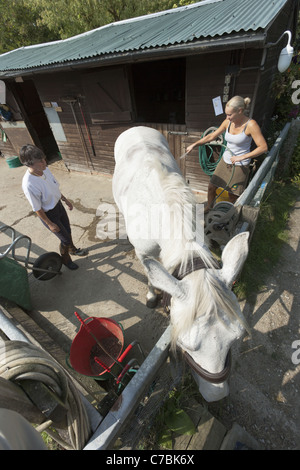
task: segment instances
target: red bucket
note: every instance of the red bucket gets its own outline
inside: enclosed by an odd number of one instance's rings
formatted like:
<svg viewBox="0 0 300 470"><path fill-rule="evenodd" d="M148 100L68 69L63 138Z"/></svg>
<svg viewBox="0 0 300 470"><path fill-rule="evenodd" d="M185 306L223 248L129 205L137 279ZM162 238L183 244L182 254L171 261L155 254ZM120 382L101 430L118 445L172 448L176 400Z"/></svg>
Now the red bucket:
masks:
<svg viewBox="0 0 300 470"><path fill-rule="evenodd" d="M104 380L109 377L109 370L113 367L115 363L119 358L122 352L124 344L124 335L122 326L113 320L105 318L88 317L81 326L79 331L73 340L70 351L70 363L72 368L83 375ZM95 361L94 357L98 357L103 365L105 365L106 369ZM93 337L97 338L97 342ZM103 344L103 350L101 347Z"/></svg>

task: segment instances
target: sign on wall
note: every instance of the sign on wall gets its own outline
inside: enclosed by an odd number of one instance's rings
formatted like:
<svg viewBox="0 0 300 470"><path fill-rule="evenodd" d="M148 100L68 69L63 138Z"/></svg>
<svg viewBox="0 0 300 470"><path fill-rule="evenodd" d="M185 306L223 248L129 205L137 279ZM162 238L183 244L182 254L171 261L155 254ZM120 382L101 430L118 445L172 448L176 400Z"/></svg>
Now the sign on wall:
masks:
<svg viewBox="0 0 300 470"><path fill-rule="evenodd" d="M65 142L67 141L59 116L55 108L51 107L44 107L44 110L46 114L48 121L56 141Z"/></svg>

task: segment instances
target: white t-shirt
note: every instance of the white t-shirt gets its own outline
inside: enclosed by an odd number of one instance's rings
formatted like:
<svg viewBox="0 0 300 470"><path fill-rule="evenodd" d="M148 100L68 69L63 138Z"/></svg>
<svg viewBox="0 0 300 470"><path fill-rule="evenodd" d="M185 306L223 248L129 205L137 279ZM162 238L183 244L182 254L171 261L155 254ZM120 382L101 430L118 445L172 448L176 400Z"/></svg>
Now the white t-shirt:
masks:
<svg viewBox="0 0 300 470"><path fill-rule="evenodd" d="M37 211L42 209L46 212L54 208L57 204L61 197L61 193L59 189L59 184L54 177L48 167L43 171L43 176L39 176L33 175L27 170L23 178L22 183L22 188L24 193L32 207L33 211Z"/></svg>

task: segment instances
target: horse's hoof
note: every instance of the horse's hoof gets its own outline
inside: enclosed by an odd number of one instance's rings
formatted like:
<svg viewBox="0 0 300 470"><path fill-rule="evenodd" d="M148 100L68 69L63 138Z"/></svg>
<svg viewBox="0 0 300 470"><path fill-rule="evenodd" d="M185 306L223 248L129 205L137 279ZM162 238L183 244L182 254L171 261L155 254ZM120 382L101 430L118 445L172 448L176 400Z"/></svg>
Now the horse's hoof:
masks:
<svg viewBox="0 0 300 470"><path fill-rule="evenodd" d="M153 299L155 300L147 300L146 305L147 307L152 309L156 307L158 303L158 299Z"/></svg>

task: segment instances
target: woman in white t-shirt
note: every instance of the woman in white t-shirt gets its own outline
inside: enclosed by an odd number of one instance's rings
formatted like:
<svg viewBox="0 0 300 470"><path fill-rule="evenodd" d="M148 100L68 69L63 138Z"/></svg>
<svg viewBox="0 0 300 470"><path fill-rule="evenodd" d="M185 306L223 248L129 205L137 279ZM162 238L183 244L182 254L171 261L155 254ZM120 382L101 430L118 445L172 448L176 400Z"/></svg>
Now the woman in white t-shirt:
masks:
<svg viewBox="0 0 300 470"><path fill-rule="evenodd" d="M249 165L252 159L264 154L268 149L266 141L262 134L259 126L254 119L250 119L244 114L250 103L250 98L243 98L239 96L234 96L227 104L225 110L226 118L217 130L207 135L188 147L187 148L188 153L196 146L203 145L215 140L220 135L225 133L226 149L211 178L208 188L208 198L207 205L204 212L208 212L216 197L216 192L218 187L222 187L228 191L230 202L234 203L244 190L248 180L249 174ZM251 151L252 139L257 147Z"/></svg>
<svg viewBox="0 0 300 470"><path fill-rule="evenodd" d="M28 167L22 181L22 188L33 210L38 216L44 225L60 239L60 251L63 263L70 269L77 269L78 265L71 260L70 253L75 255L82 256L87 254L87 250L77 249L73 244L69 219L65 209L61 202L62 200L71 211L73 208L72 203L62 195L59 188L59 184L47 166L46 160L45 156L41 150L33 145L28 144L22 147L20 151L20 160L22 164Z"/></svg>

